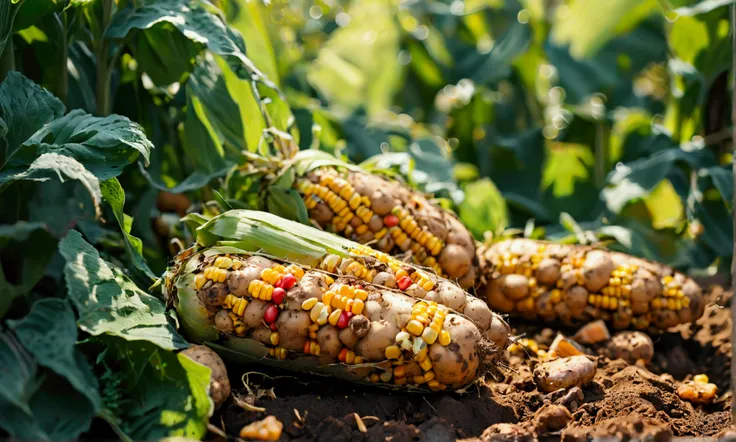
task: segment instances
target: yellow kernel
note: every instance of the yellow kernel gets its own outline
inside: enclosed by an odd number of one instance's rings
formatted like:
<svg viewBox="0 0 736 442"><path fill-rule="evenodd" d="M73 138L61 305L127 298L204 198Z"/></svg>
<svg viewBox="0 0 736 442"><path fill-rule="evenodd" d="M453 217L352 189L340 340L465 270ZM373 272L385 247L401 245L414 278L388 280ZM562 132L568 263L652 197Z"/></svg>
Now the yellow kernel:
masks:
<svg viewBox="0 0 736 442"><path fill-rule="evenodd" d="M693 377L693 381L697 383L709 383L709 379L707 375L703 374L698 374Z"/></svg>
<svg viewBox="0 0 736 442"><path fill-rule="evenodd" d="M248 303L248 301L244 299L241 299L237 308L237 315L241 316L241 318L244 314L245 308L247 307Z"/></svg>
<svg viewBox="0 0 736 442"><path fill-rule="evenodd" d="M394 345L392 345L385 348L385 357L388 359L397 359L401 356L401 352L400 348Z"/></svg>
<svg viewBox="0 0 736 442"><path fill-rule="evenodd" d="M223 269L218 269L219 271L217 277L217 282L222 283L224 283L227 279L228 275L228 271Z"/></svg>
<svg viewBox="0 0 736 442"><path fill-rule="evenodd" d="M354 299L353 302L352 308L351 312L356 315L360 315L364 309L364 305L365 305L363 301L359 299Z"/></svg>
<svg viewBox="0 0 736 442"><path fill-rule="evenodd" d="M440 334L439 337L439 341L442 346L446 346L450 344L451 340L451 338L450 334L447 330L443 330Z"/></svg>
<svg viewBox="0 0 736 442"><path fill-rule="evenodd" d="M383 371L379 376L380 380L383 382L388 382L391 380L392 376L392 372L390 371Z"/></svg>
<svg viewBox="0 0 736 442"><path fill-rule="evenodd" d="M364 359L360 356L355 356L354 363L355 364L362 364L364 361Z"/></svg>
<svg viewBox="0 0 736 442"><path fill-rule="evenodd" d="M356 357L354 352L353 351L349 351L346 353L345 362L348 364L353 364L355 361Z"/></svg>
<svg viewBox="0 0 736 442"><path fill-rule="evenodd" d="M232 266L233 262L231 258L221 256L216 259L214 265L222 269L230 269Z"/></svg>
<svg viewBox="0 0 736 442"><path fill-rule="evenodd" d="M438 331L431 326L426 328L425 328L422 333L422 339L430 345L434 343L437 339L439 335Z"/></svg>
<svg viewBox="0 0 736 442"><path fill-rule="evenodd" d="M418 321L414 319L412 319L407 323L406 328L408 332L416 336L420 336L422 333L424 329L424 327L421 322Z"/></svg>
<svg viewBox="0 0 736 442"><path fill-rule="evenodd" d="M325 308L325 306L322 302L317 302L310 311L310 318L313 322L317 323L320 316L320 315Z"/></svg>
<svg viewBox="0 0 736 442"><path fill-rule="evenodd" d="M233 270L237 270L241 268L243 264L243 262L239 260L234 260L231 268Z"/></svg>
<svg viewBox="0 0 736 442"><path fill-rule="evenodd" d="M416 376L413 377L413 383L419 385L423 384L425 381L424 377L416 375Z"/></svg>
<svg viewBox="0 0 736 442"><path fill-rule="evenodd" d="M418 361L420 366L425 372L431 370L432 368L432 364L431 359L427 358L423 359L425 360Z"/></svg>
<svg viewBox="0 0 736 442"><path fill-rule="evenodd" d="M342 310L340 309L336 309L328 316L328 321L332 326L336 326L341 314L342 314Z"/></svg>
<svg viewBox="0 0 736 442"><path fill-rule="evenodd" d="M322 298L322 302L326 305L332 305L332 301L335 296L335 292L331 291L327 291L323 293Z"/></svg>
<svg viewBox="0 0 736 442"><path fill-rule="evenodd" d="M195 288L198 290L202 288L207 281L207 280L206 276L200 273L201 274L196 275L194 280L195 284Z"/></svg>
<svg viewBox="0 0 736 442"><path fill-rule="evenodd" d="M270 335L270 340L271 344L275 346L279 344L279 333L277 332L272 332Z"/></svg>
<svg viewBox="0 0 736 442"><path fill-rule="evenodd" d="M423 376L425 381L428 382L435 378L435 375L433 371L427 371Z"/></svg>
<svg viewBox="0 0 736 442"><path fill-rule="evenodd" d="M307 299L303 302L301 306L303 310L310 310L315 306L318 301L319 300L315 297Z"/></svg>
<svg viewBox="0 0 736 442"><path fill-rule="evenodd" d="M378 374L376 373L371 373L370 376L370 381L373 383L377 383L380 379Z"/></svg>

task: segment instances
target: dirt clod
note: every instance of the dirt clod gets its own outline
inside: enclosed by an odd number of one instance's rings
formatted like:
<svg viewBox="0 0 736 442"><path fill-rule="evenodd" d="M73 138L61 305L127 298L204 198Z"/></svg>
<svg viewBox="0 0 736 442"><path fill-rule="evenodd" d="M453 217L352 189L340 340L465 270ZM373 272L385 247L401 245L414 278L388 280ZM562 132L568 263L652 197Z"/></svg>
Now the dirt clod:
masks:
<svg viewBox="0 0 736 442"><path fill-rule="evenodd" d="M630 441L653 442L667 442L672 440L673 434L666 423L660 420L652 418L648 418L637 415L632 416L613 418L600 423L593 428L589 427L582 427L566 429L563 433L562 438L562 442L585 442L592 439L603 438L607 441L626 442Z"/></svg>
<svg viewBox="0 0 736 442"><path fill-rule="evenodd" d="M616 359L620 358L633 365L639 360L643 360L645 363L649 363L652 359L654 355L654 344L651 338L644 333L633 331L626 331L615 335L608 344L606 351L606 355L611 359Z"/></svg>
<svg viewBox="0 0 736 442"><path fill-rule="evenodd" d="M559 431L566 427L569 422L573 419L572 415L568 409L561 405L549 404L540 409L534 417L534 427L537 433L543 435L549 433L554 433Z"/></svg>

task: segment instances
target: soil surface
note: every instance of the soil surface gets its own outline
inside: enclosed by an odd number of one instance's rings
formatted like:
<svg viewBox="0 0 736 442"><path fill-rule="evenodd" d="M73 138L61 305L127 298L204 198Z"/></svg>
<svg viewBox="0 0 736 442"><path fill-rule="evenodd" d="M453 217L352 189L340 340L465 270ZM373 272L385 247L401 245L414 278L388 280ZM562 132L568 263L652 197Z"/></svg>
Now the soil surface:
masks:
<svg viewBox="0 0 736 442"><path fill-rule="evenodd" d="M679 436L699 437L716 436L730 426L730 355L731 347L730 292L717 285L708 286L708 305L703 316L696 323L676 327L659 336L653 336L654 356L649 363L638 362L631 366L622 359L610 360L605 355L606 342L583 348L598 363L594 380L581 388L547 393L539 392L531 375L539 359L523 354L508 355L506 367L498 379L484 379L461 393L443 393L424 395L395 393L369 387L357 387L349 383L253 366L228 366L234 393L212 420L218 428L212 428L211 439L235 438L244 425L273 414L283 425L281 440L360 441L445 441L546 440L585 441L598 436L615 436L613 440L638 440L667 441ZM718 388L717 398L709 405L698 405L679 399L677 387L697 374L706 374ZM510 319L515 335L534 339L542 349L550 345L558 332L570 338L577 330L549 327Z"/></svg>

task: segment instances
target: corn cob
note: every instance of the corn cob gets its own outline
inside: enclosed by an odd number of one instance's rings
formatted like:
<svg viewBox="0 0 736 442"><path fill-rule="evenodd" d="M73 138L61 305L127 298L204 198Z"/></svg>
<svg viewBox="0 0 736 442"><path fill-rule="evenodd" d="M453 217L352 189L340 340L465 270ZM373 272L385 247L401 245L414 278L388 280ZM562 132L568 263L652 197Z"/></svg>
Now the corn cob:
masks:
<svg viewBox="0 0 736 442"><path fill-rule="evenodd" d="M472 288L477 278L477 261L475 257L475 243L471 234L451 212L434 205L422 194L400 183L378 175L368 173L357 167L340 161L324 152L310 150L297 153L295 157L284 164L283 171L296 171L293 186L300 194L306 206L311 223L320 228L392 255L407 254L414 263L430 269L441 276L457 282L464 289Z"/></svg>
<svg viewBox="0 0 736 442"><path fill-rule="evenodd" d="M406 389L429 391L460 388L474 381L488 369L506 345L509 329L501 318L490 311L484 302L467 294L450 282L404 264L392 268L393 258L374 250L321 231L260 212L230 211L198 227L198 244L180 254L164 277L164 295L177 309L185 333L196 342L221 342L226 352L299 370L340 375L356 381ZM279 258L284 250L291 250L290 257ZM352 250L351 255L341 251L345 248ZM227 272L224 281L219 270Z"/></svg>
<svg viewBox="0 0 736 442"><path fill-rule="evenodd" d="M479 291L493 309L531 319L540 318L546 321L559 320L568 325L575 325L602 318L615 328L662 329L693 321L703 314L704 302L701 288L692 280L665 266L621 253L598 249L590 246L564 245L525 239L513 239L495 243L489 247L481 246L478 250L484 281Z"/></svg>

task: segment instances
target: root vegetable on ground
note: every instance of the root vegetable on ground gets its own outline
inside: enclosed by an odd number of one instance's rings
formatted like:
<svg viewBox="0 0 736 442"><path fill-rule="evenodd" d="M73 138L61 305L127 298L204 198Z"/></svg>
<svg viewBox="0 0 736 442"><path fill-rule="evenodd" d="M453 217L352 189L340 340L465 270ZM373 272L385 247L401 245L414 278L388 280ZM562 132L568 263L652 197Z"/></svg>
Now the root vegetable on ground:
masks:
<svg viewBox="0 0 736 442"><path fill-rule="evenodd" d="M604 320L615 329L635 328L642 330L663 330L676 325L693 321L702 315L705 305L701 288L692 280L668 267L618 252L597 249L589 246L556 244L548 242L525 239L511 239L480 247L478 251L483 278L479 292L494 310L531 319L540 319L546 321L560 321L568 325L578 325L599 319Z"/></svg>
<svg viewBox="0 0 736 442"><path fill-rule="evenodd" d="M493 366L508 341L508 326L484 304L448 281L399 264L390 258L384 263L376 251L329 235L333 242L317 246L318 237L310 234L319 230L294 223L306 234L298 239L275 228L291 223L267 214L233 210L200 226L198 245L181 253L164 277L165 295L176 306L185 334L199 342L212 342L222 346L225 352L296 370L331 374L360 382L369 382L399 388L436 391L466 387ZM439 293L438 302L411 297L410 292L379 285L370 277L379 271L410 279L411 283ZM246 295L208 296L214 285L223 285L235 273L250 272L251 267L260 270L258 279L250 279ZM300 247L302 238L315 242L308 252ZM353 250L352 254L336 255L342 250L338 245ZM278 259L282 251L290 250L290 259ZM280 233L279 242L268 242Z"/></svg>
<svg viewBox="0 0 736 442"><path fill-rule="evenodd" d="M581 355L557 359L547 362L540 363L534 370L533 374L534 382L541 391L550 392L563 388L580 387L590 382L596 374L596 364L587 357Z"/></svg>
<svg viewBox="0 0 736 442"><path fill-rule="evenodd" d="M193 345L180 353L198 363L211 369L209 393L214 403L216 409L220 407L230 395L231 391L231 387L225 364L219 355L211 349L204 345Z"/></svg>

